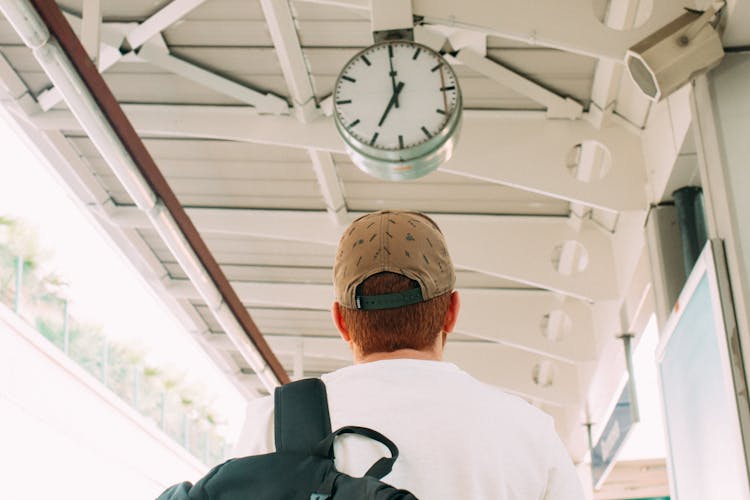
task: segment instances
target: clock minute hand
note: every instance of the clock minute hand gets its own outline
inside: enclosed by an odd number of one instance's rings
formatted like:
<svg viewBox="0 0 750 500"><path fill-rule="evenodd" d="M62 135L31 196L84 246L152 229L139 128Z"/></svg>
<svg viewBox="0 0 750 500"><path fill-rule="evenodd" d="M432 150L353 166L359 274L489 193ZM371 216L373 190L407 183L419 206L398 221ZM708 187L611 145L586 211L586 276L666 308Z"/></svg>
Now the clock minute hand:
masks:
<svg viewBox="0 0 750 500"><path fill-rule="evenodd" d="M393 92L396 93L397 84L396 83L396 78L397 74L394 70L393 65L393 55L392 46L389 46L389 60L390 70L389 74L391 79ZM398 98L396 98L395 107L398 108L399 106Z"/></svg>
<svg viewBox="0 0 750 500"><path fill-rule="evenodd" d="M379 122L378 121L378 126L382 126L384 122L390 111L393 107L397 101L399 94L404 86L404 82L399 82Z"/></svg>

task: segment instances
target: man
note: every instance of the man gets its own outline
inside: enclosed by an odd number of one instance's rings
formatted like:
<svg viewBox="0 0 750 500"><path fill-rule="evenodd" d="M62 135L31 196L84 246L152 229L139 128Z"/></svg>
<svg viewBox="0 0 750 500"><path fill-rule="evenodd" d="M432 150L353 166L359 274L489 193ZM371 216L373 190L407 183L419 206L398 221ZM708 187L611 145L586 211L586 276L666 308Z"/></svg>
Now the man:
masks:
<svg viewBox="0 0 750 500"><path fill-rule="evenodd" d="M453 364L442 361L446 338L456 325L460 304L458 293L453 290L455 274L444 238L436 224L425 215L413 212L381 211L361 217L349 226L340 240L334 266L334 285L336 297L332 310L334 324L351 349L355 364L322 376L327 389L332 429L352 425L374 428L395 442L401 453L391 473L383 479L388 484L408 490L421 500L581 500L584 495L571 461L554 430L551 418L521 399L472 378ZM247 420L235 451L237 456L273 452L273 399L269 396L249 403ZM338 470L358 477L386 451L380 444L355 435L339 437L334 447Z"/></svg>

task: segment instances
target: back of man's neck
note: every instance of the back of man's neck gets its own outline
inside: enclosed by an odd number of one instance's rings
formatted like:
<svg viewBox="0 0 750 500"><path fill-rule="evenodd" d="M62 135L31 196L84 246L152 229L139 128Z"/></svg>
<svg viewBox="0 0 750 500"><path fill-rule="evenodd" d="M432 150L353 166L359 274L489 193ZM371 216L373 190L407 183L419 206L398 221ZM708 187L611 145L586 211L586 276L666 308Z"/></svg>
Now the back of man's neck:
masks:
<svg viewBox="0 0 750 500"><path fill-rule="evenodd" d="M403 359L428 360L435 361L442 361L442 353L438 353L432 350L426 351L411 349L402 349L390 352L381 352L368 354L363 356L357 355L354 360L355 364L365 363L384 360Z"/></svg>

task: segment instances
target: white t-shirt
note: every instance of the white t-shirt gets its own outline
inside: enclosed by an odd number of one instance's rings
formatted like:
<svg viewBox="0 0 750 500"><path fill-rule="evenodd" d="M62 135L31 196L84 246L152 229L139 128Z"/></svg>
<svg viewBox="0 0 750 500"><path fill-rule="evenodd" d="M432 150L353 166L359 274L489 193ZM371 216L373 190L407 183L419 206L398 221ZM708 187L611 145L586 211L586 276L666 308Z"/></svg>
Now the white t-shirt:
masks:
<svg viewBox="0 0 750 500"><path fill-rule="evenodd" d="M421 500L580 500L584 498L581 485L570 458L555 431L550 417L521 399L478 381L451 363L408 359L396 359L353 365L322 376L327 390L332 428L354 425L372 428L382 433L398 446L400 453L391 473L383 478L386 483L408 490ZM235 451L235 457L273 452L273 397L265 397L248 404L247 418ZM344 435L337 439L334 449L337 470L359 477L381 456L388 456L386 448L378 443L356 435Z"/></svg>

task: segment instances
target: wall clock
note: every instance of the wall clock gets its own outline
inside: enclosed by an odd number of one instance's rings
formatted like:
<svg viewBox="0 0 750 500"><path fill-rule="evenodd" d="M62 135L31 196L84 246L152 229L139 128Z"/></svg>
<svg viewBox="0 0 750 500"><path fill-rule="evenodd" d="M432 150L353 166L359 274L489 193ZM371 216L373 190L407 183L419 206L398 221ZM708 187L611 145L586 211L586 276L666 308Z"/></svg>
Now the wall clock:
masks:
<svg viewBox="0 0 750 500"><path fill-rule="evenodd" d="M338 131L344 140L349 154L355 164L369 174L382 179L401 180L418 178L434 170L451 157L460 130L462 103L460 88L454 71L440 54L425 46L408 40L393 40L375 44L359 52L345 65L336 82L334 92L334 119Z"/></svg>

